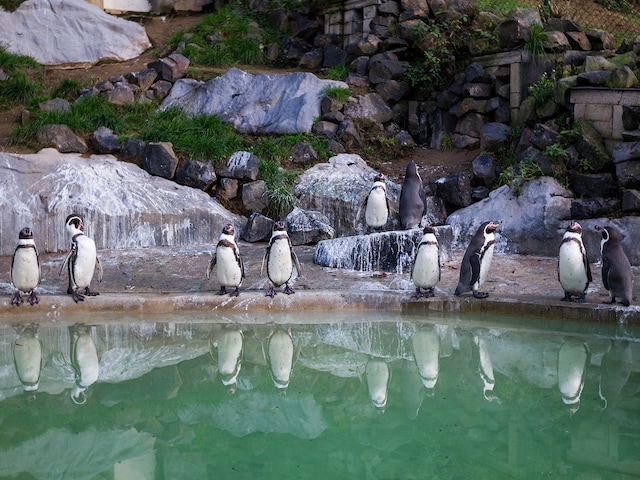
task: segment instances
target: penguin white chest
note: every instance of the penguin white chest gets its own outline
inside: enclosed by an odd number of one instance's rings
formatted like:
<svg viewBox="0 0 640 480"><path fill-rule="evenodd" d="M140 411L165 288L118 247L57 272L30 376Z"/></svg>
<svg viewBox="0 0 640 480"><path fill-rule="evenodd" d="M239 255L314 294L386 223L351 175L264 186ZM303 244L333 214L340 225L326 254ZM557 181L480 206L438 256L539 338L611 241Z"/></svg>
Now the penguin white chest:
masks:
<svg viewBox="0 0 640 480"><path fill-rule="evenodd" d="M97 255L95 244L93 240L83 235L77 238L77 254L74 262L72 266L74 281L78 288L84 288L90 286L94 273Z"/></svg>
<svg viewBox="0 0 640 480"><path fill-rule="evenodd" d="M281 285L289 281L293 272L293 262L288 240L286 239L279 239L274 241L270 249L267 265L267 273L270 280L277 286Z"/></svg>
<svg viewBox="0 0 640 480"><path fill-rule="evenodd" d="M436 333L430 330L421 329L416 331L412 339L412 345L414 357L421 379L426 388L434 388L439 375L439 339Z"/></svg>
<svg viewBox="0 0 640 480"><path fill-rule="evenodd" d="M570 293L578 295L583 293L588 284L587 272L585 266L584 252L581 241L564 241L560 247L558 265L559 280L564 290Z"/></svg>
<svg viewBox="0 0 640 480"><path fill-rule="evenodd" d="M216 250L217 263L216 264L216 273L219 284L226 287L235 287L240 286L242 279L242 270L234 249L226 246L218 246Z"/></svg>
<svg viewBox="0 0 640 480"><path fill-rule="evenodd" d="M87 387L93 384L98 379L99 371L99 362L96 348L92 338L89 334L81 334L76 340L74 346L74 352L73 362L76 373L76 382L78 386Z"/></svg>
<svg viewBox="0 0 640 480"><path fill-rule="evenodd" d="M435 286L439 280L440 276L439 255L437 243L421 243L415 258L413 268L412 279L416 287L425 288L431 288Z"/></svg>
<svg viewBox="0 0 640 480"><path fill-rule="evenodd" d="M365 220L368 226L375 228L383 227L387 223L388 217L388 213L386 195L385 191L381 188L374 188L370 193L368 197L365 213Z"/></svg>
<svg viewBox="0 0 640 480"><path fill-rule="evenodd" d="M390 374L389 373L388 365L382 359L372 359L367 362L365 369L368 391L373 404L380 409L385 406L387 402L387 388Z"/></svg>
<svg viewBox="0 0 640 480"><path fill-rule="evenodd" d="M11 278L14 287L23 292L29 292L36 288L39 282L39 271L37 255L35 249L31 248L19 248L15 253L12 267Z"/></svg>
<svg viewBox="0 0 640 480"><path fill-rule="evenodd" d="M288 386L293 365L293 360L294 348L292 339L285 331L277 330L270 338L268 346L268 351L270 368L274 383L279 388L285 388Z"/></svg>
<svg viewBox="0 0 640 480"><path fill-rule="evenodd" d="M480 256L480 265L479 278L477 284L477 288L484 283L488 274L492 260L493 256L495 243L494 242L494 237L489 240L488 236Z"/></svg>

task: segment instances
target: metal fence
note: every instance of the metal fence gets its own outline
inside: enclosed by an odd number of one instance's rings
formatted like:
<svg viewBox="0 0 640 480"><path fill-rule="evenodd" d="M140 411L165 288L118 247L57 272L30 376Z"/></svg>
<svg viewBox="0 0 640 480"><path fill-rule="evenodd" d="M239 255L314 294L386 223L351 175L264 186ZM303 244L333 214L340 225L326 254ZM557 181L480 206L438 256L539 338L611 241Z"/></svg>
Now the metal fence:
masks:
<svg viewBox="0 0 640 480"><path fill-rule="evenodd" d="M632 42L640 33L640 4L635 0L601 0L597 1L589 0L495 0L490 3L504 13L512 8L525 6L535 8L542 8L546 6L554 16L573 20L579 23L584 29L591 28L603 29L613 34L617 40L627 39Z"/></svg>

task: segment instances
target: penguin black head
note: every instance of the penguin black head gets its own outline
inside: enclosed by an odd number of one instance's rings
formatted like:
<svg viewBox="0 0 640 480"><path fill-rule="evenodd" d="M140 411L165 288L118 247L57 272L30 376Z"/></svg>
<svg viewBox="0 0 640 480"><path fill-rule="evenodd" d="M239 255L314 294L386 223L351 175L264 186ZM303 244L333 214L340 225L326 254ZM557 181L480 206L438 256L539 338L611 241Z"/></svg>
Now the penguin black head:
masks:
<svg viewBox="0 0 640 480"><path fill-rule="evenodd" d="M82 230L83 230L83 226L84 226L82 218L77 214L71 214L66 218L65 223L66 226L74 225L77 229Z"/></svg>
<svg viewBox="0 0 640 480"><path fill-rule="evenodd" d="M374 182L384 182L385 180L385 178L383 174L378 172L374 178Z"/></svg>
<svg viewBox="0 0 640 480"><path fill-rule="evenodd" d="M485 234L489 234L494 233L497 229L501 222L501 220L496 220L498 221L491 221L485 222L484 227L484 232Z"/></svg>
<svg viewBox="0 0 640 480"><path fill-rule="evenodd" d="M567 229L568 232L576 233L581 235L582 233L582 229L580 224L576 221L572 220Z"/></svg>
<svg viewBox="0 0 640 480"><path fill-rule="evenodd" d="M618 243L618 235L617 230L610 226L604 227L597 225L596 224L595 229L601 233L604 242L610 242L611 244Z"/></svg>
<svg viewBox="0 0 640 480"><path fill-rule="evenodd" d="M274 232L279 231L286 231L286 227L284 222L282 221L278 221L274 223L273 230Z"/></svg>
<svg viewBox="0 0 640 480"><path fill-rule="evenodd" d="M417 167L416 163L412 160L407 164L405 176L413 176L417 175Z"/></svg>
<svg viewBox="0 0 640 480"><path fill-rule="evenodd" d="M28 227L24 227L19 233L19 239L22 240L29 239L33 239L33 235L31 229Z"/></svg>
<svg viewBox="0 0 640 480"><path fill-rule="evenodd" d="M234 228L232 224L226 224L223 228L222 233L227 235L231 235L233 236L235 232Z"/></svg>
<svg viewBox="0 0 640 480"><path fill-rule="evenodd" d="M428 225L423 228L423 234L427 234L431 233L434 234L436 233L435 228L435 227L431 225Z"/></svg>

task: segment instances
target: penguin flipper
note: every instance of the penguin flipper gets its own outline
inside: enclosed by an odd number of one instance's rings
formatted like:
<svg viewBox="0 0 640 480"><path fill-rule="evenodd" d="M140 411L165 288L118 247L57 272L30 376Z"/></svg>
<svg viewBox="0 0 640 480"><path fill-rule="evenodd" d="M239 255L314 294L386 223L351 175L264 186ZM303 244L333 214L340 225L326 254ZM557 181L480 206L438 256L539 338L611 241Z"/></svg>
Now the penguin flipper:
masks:
<svg viewBox="0 0 640 480"><path fill-rule="evenodd" d="M206 271L206 276L207 280L209 280L211 275L211 273L217 262L217 256L215 250L212 255Z"/></svg>
<svg viewBox="0 0 640 480"><path fill-rule="evenodd" d="M583 259L585 267L587 278L588 282L590 283L593 281L592 276L590 265L587 257L586 252L583 256Z"/></svg>
<svg viewBox="0 0 640 480"><path fill-rule="evenodd" d="M296 254L293 249L294 248L290 248L291 256L291 258L296 269L298 273L298 275L301 275L301 270L299 260Z"/></svg>
<svg viewBox="0 0 640 480"><path fill-rule="evenodd" d="M359 208L356 213L355 219L355 223L357 224L363 210L366 210L366 208L368 201L369 194L368 193L364 200L361 204Z"/></svg>
<svg viewBox="0 0 640 480"><path fill-rule="evenodd" d="M469 260L471 270L471 274L470 285L475 284L479 280L480 274L480 254L473 254Z"/></svg>
<svg viewBox="0 0 640 480"><path fill-rule="evenodd" d="M609 285L609 271L611 266L608 257L607 257L603 255L602 262L602 278L603 284L606 290L610 290Z"/></svg>
<svg viewBox="0 0 640 480"><path fill-rule="evenodd" d="M96 257L95 265L96 277L97 275L98 282L102 282L103 276L103 269L98 257Z"/></svg>
<svg viewBox="0 0 640 480"><path fill-rule="evenodd" d="M261 268L260 273L262 277L264 271L264 267L270 252L270 246L271 245L267 246L262 260Z"/></svg>
<svg viewBox="0 0 640 480"><path fill-rule="evenodd" d="M13 253L10 268L10 280L13 285L13 271L15 259L17 248L16 248ZM38 265L39 267L39 262Z"/></svg>
<svg viewBox="0 0 640 480"><path fill-rule="evenodd" d="M61 276L63 271L68 265L72 257L76 258L75 257L76 252L75 248L72 248L67 255L61 267L59 272L59 276Z"/></svg>

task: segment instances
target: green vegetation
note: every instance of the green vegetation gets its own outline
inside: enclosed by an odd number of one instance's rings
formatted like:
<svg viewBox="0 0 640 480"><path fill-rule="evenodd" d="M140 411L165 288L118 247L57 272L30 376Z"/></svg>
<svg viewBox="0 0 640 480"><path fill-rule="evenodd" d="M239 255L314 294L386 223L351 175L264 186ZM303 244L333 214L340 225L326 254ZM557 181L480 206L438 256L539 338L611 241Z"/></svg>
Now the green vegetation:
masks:
<svg viewBox="0 0 640 480"><path fill-rule="evenodd" d="M27 0L0 0L0 7L5 10L9 12L12 12L16 10L20 5L26 1Z"/></svg>
<svg viewBox="0 0 640 480"><path fill-rule="evenodd" d="M547 35L542 25L536 23L531 26L529 30L529 35L523 46L524 50L529 52L535 60L546 55L544 46L547 38Z"/></svg>
<svg viewBox="0 0 640 480"><path fill-rule="evenodd" d="M259 163L259 170L261 178L265 180L269 202L269 206L266 214L272 217L280 219L285 217L295 206L297 200L293 192L293 185L297 176L295 173L286 171L280 167L276 161L270 160L261 160Z"/></svg>
<svg viewBox="0 0 640 480"><path fill-rule="evenodd" d="M324 90L324 94L328 97L339 102L343 103L347 101L351 95L351 91L347 88L339 87L328 87Z"/></svg>
<svg viewBox="0 0 640 480"><path fill-rule="evenodd" d="M344 65L339 65L330 68L326 71L324 77L330 80L341 80L339 81L345 80L349 71L348 67Z"/></svg>
<svg viewBox="0 0 640 480"><path fill-rule="evenodd" d="M533 103L533 107L537 108L543 105L554 97L555 82L553 78L553 74L549 74L545 71L541 76L536 83L528 87L528 91Z"/></svg>

